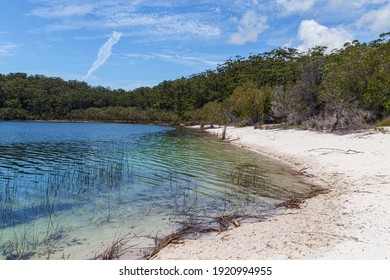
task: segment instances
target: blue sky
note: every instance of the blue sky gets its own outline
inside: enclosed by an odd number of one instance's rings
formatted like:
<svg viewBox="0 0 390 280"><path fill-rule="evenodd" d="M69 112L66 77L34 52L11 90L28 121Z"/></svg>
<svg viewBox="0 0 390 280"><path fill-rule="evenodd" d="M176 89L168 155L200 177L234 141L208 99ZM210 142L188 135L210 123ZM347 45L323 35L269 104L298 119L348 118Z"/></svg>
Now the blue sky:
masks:
<svg viewBox="0 0 390 280"><path fill-rule="evenodd" d="M0 3L0 73L21 72L59 77L68 80L83 80L90 84L114 88L132 89L142 86L153 86L164 80L171 80L215 68L228 59L239 55L245 57L284 46L305 50L316 45L325 45L332 49L342 47L345 42L357 39L362 42L367 42L377 38L381 33L390 31L390 0L245 0L175 0L7 0Z"/></svg>

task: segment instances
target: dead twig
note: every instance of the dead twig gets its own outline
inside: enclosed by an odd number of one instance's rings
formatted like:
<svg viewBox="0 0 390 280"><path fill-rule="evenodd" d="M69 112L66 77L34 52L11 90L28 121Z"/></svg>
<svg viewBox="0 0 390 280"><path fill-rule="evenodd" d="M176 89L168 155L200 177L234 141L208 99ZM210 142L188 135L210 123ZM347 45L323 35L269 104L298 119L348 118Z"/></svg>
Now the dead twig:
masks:
<svg viewBox="0 0 390 280"><path fill-rule="evenodd" d="M320 194L325 194L330 193L330 190L328 189L316 186L311 186L311 190L305 197L306 199L314 197Z"/></svg>
<svg viewBox="0 0 390 280"><path fill-rule="evenodd" d="M365 242L356 237L352 236L340 235L328 233L320 232L309 232L303 231L301 232L295 232L298 233L305 233L311 235L322 235L326 236L333 237L341 239L345 239L352 240L357 242L361 242L365 243Z"/></svg>
<svg viewBox="0 0 390 280"><path fill-rule="evenodd" d="M305 195L304 196L294 197L296 196L290 197L288 198L283 201L282 205L286 207L291 209L292 208L299 209L302 203L304 203L306 198L307 199L312 198L320 194L325 194L331 192L327 189L316 186L311 186L311 191Z"/></svg>
<svg viewBox="0 0 390 280"><path fill-rule="evenodd" d="M300 198L288 198L284 200L283 205L287 208L291 208L289 209L294 208L299 209L301 204L304 202L304 199Z"/></svg>
<svg viewBox="0 0 390 280"><path fill-rule="evenodd" d="M188 236L192 234L199 233L208 233L215 232L220 233L224 231L228 230L229 226L232 225L236 227L240 227L240 223L237 216L232 216L225 215L215 218L215 221L219 223L219 227L205 227L200 224L196 224L189 222L178 222L184 226L177 231L170 234L166 236L159 241L156 234L155 241L156 246L150 254L144 258L151 259L154 257L164 248L170 244L179 244L183 243L183 239Z"/></svg>
<svg viewBox="0 0 390 280"><path fill-rule="evenodd" d="M176 232L174 232L166 236L162 239L160 241L152 252L149 256L148 259L151 259L157 254L164 248L170 244L172 243L176 243L177 244L182 238L190 233L190 228L184 228Z"/></svg>
<svg viewBox="0 0 390 280"><path fill-rule="evenodd" d="M235 227L239 227L240 225L239 221L237 216L228 216L222 215L224 216L217 217L216 219L220 225L221 226L220 229L222 231L226 231L231 224L235 226Z"/></svg>
<svg viewBox="0 0 390 280"><path fill-rule="evenodd" d="M363 152L350 149L346 150L331 148L318 148L309 150L307 151L309 152L325 151L319 155L325 155L334 152L342 153L347 154L352 154L363 153Z"/></svg>
<svg viewBox="0 0 390 280"><path fill-rule="evenodd" d="M104 252L95 257L95 259L108 260L110 260L119 259L122 254L127 250L133 247L137 246L137 244L129 245L131 246L126 246L129 241L129 239L128 235L124 235L126 236L119 237L115 237L111 244L108 246Z"/></svg>

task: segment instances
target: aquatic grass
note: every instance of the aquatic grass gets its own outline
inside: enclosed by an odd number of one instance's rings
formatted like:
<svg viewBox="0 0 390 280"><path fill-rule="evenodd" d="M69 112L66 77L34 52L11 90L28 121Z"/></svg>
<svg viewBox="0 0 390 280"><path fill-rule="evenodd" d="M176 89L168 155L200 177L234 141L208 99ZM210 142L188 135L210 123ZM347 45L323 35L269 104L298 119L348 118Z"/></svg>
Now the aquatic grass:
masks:
<svg viewBox="0 0 390 280"><path fill-rule="evenodd" d="M188 215L198 210L199 200L199 190L198 192L199 186L196 184L191 184L191 182L183 183L178 183L173 179L172 172L168 178L169 194L169 199L172 203L173 208L173 212L175 216Z"/></svg>
<svg viewBox="0 0 390 280"><path fill-rule="evenodd" d="M67 234L66 226L55 220L53 216L50 216L49 220L47 225L45 238L40 242L40 245L45 247L45 250L43 254L43 256L44 254L46 259L50 259L52 254L57 251L56 250L56 246L60 241L63 237L64 238Z"/></svg>
<svg viewBox="0 0 390 280"><path fill-rule="evenodd" d="M18 184L14 181L7 177L2 183L0 187L0 202L1 218L2 224L1 222L0 227L4 227L15 224L17 217L17 213L18 197L19 193L18 188Z"/></svg>
<svg viewBox="0 0 390 280"><path fill-rule="evenodd" d="M3 253L3 256L7 259L28 259L36 255L40 257L42 256L42 248L45 248L43 255L47 255L46 259L50 258L51 253L55 251L55 246L59 241L62 238L66 235L66 226L62 224L57 220L55 218L52 214L47 220L45 225L41 223L20 224L11 228L13 235L7 234L8 237L5 237L0 248ZM5 232L3 228L2 233Z"/></svg>
<svg viewBox="0 0 390 280"><path fill-rule="evenodd" d="M44 255L47 260L55 253L57 244L65 233L59 222L54 219L56 211L60 210L62 202L70 199L74 196L80 196L90 201L96 198L105 204L96 204L96 218L90 217L90 222L99 225L111 222L113 218L117 216L118 202L121 195L121 190L127 189L136 180L134 164L125 164L113 161L101 162L96 166L90 165L76 165L73 171L63 173L61 169L53 169L45 180L30 186L35 190L24 197L25 203L25 215L28 215L27 200L31 201L37 215L47 215L47 226L45 232L32 228L27 228L20 232L14 231L14 238L7 243L3 250L7 257L15 259L28 258L36 255L36 249L44 247ZM159 188L154 191L154 196L161 199L168 196L165 208L173 209L171 214L174 218L172 222L185 220L197 224L208 224L215 223L220 203L216 203L215 209L207 205L205 197L199 189L199 185L180 172L171 170L166 175L164 170L156 170L154 174L165 178ZM225 194L221 201L229 201L225 207L224 216L235 215L239 212L244 213L244 207L239 207L240 203L248 203L253 194L251 189L266 181L254 166L242 164L232 174L234 189L230 188ZM116 239L106 251L107 258L113 257L117 252L119 247L123 245L123 239ZM156 202L151 202L148 209L141 211L143 215L150 215L158 205ZM249 185L251 188L243 188L242 185ZM29 218L19 217L19 221ZM8 201L12 196L8 192Z"/></svg>
<svg viewBox="0 0 390 280"><path fill-rule="evenodd" d="M118 259L128 250L134 247L138 245L136 244L128 245L128 244L132 238L136 237L136 235L132 236L131 238L130 233L124 235L120 235L118 236L119 229L117 229L117 230L112 241L106 248L103 252L97 255L95 255L94 259L97 260L97 259L104 260L111 260Z"/></svg>
<svg viewBox="0 0 390 280"><path fill-rule="evenodd" d="M35 254L34 250L39 243L39 233L34 226L30 226L24 225L25 226L14 227L13 230L14 234L12 239L5 241L1 247L3 254L8 260L15 259L29 259Z"/></svg>
<svg viewBox="0 0 390 280"><path fill-rule="evenodd" d="M236 195L234 196L241 195L246 200L250 200L256 197L267 197L272 199L281 200L292 194L290 192L272 183L271 179L267 176L267 172L259 166L251 163L240 163L233 167L230 173L230 177L232 181L238 188L236 188Z"/></svg>
<svg viewBox="0 0 390 280"><path fill-rule="evenodd" d="M204 231L219 227L218 217L247 217L258 214L271 205L258 198L259 194L278 189L263 177L267 173L241 163L238 171L230 170L229 160L238 161L240 157L223 154L215 146L205 149L203 139L192 139L181 133L178 137L162 137L156 134L152 136L144 135L139 139L130 143L109 141L74 143L36 143L32 145L34 159L29 159L29 147L25 146L23 153L18 156L18 166L7 171L0 168L0 199L2 243L8 245L1 247L7 258L62 258L69 258L67 246L86 246L86 244L72 244L72 235L78 233L79 228L84 227L89 230L115 230L120 225L126 224L126 230L139 225L149 218L160 217L165 224L152 223L148 228L151 236L167 227L177 228L181 222L191 223ZM75 219L74 227L66 227L62 218L68 215L74 215ZM114 257L115 246L122 244L115 237L110 245L112 249L106 254ZM22 156L28 157L24 163Z"/></svg>
<svg viewBox="0 0 390 280"><path fill-rule="evenodd" d="M16 259L33 257L38 247L45 247L44 254L47 260L55 253L57 244L65 233L63 229L55 219L55 211L61 209L60 196L62 201L80 193L73 188L78 185L86 199L91 200L95 197L106 203L96 205L96 220L91 217L90 222L99 225L109 222L119 214L115 212L118 207L118 200L116 196L121 197L120 190L129 186L130 181L123 179L131 177L133 183L135 175L129 175L128 171L133 173L134 165L128 166L114 162L109 162L96 166L77 166L73 172L66 173L67 179L60 170L52 170L51 175L42 183L33 184L35 194L24 199L33 197L36 214L44 213L47 217L47 227L45 232L25 228L25 233L14 231L14 238L8 242L3 251L7 258ZM154 191L154 196L161 198L168 197L165 207L172 208L172 222L185 220L192 223L201 224L215 224L219 206L217 202L215 209L210 208L199 190L199 186L180 172L169 171L169 174L161 175L165 177L159 189ZM266 181L254 166L241 164L232 174L233 182L236 186L224 194L223 201L230 201L226 205L224 216L235 216L239 211L244 216L244 207L239 207L240 203L248 203L253 195L253 189ZM124 246L124 240L119 238L113 241L107 249L103 258L112 258L118 256L119 248ZM152 201L148 211L141 211L143 216L150 214L158 204ZM157 174L166 172L161 170L154 173ZM249 185L251 188L243 188L243 185Z"/></svg>

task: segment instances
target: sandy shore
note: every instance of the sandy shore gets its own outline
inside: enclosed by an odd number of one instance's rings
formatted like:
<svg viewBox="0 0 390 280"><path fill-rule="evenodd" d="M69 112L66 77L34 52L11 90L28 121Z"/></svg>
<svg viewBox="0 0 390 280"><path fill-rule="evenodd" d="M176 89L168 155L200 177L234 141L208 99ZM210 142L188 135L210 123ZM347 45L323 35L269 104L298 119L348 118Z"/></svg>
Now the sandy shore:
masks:
<svg viewBox="0 0 390 280"><path fill-rule="evenodd" d="M370 131L341 136L307 131L287 130L256 130L252 127L240 128L227 127L227 137L232 143L266 155L289 164L296 170L301 170L310 183L327 188L331 191L306 200L300 209L288 209L286 213L263 222L243 225L206 240L188 240L183 244L169 245L157 255L156 259L319 259L390 259L390 130L386 133ZM211 129L210 133L221 135L223 129Z"/></svg>

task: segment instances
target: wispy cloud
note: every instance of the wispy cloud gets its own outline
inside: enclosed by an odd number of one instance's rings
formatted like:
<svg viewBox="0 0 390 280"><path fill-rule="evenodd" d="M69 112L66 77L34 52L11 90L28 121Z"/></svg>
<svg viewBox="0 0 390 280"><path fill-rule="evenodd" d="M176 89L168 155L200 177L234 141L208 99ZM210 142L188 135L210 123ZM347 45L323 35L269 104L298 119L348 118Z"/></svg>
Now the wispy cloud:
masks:
<svg viewBox="0 0 390 280"><path fill-rule="evenodd" d="M14 54L16 49L22 46L23 45L11 43L2 43L4 44L0 44L0 56L10 56Z"/></svg>
<svg viewBox="0 0 390 280"><path fill-rule="evenodd" d="M130 32L144 38L148 38L151 41L169 36L172 39L187 40L185 39L218 37L222 32L213 19L213 15L206 9L190 9L187 7L201 6L206 7L206 3L197 3L195 6L191 1L185 0L179 1L136 1L120 0L114 1L90 0L84 1L84 4L72 4L72 2L61 0L53 0L49 1L39 0L40 6L31 11L28 15L43 18L49 21L40 30L48 33L70 30L78 30L87 29L91 30L102 29L118 29L122 32Z"/></svg>
<svg viewBox="0 0 390 280"><path fill-rule="evenodd" d="M268 28L267 21L267 17L259 15L253 11L247 11L239 22L238 27L238 31L232 34L229 39L229 43L237 45L243 45L249 42L256 42L258 38L259 34L260 34Z"/></svg>
<svg viewBox="0 0 390 280"><path fill-rule="evenodd" d="M200 64L205 65L212 66L216 66L222 62L220 61L213 60L197 55L199 56L185 55L172 55L168 54L152 53L153 56L157 58L171 62L178 64L188 65L192 66Z"/></svg>
<svg viewBox="0 0 390 280"><path fill-rule="evenodd" d="M137 59L141 59L146 61L154 59L163 60L171 63L189 66L193 67L200 66L209 66L214 67L221 63L224 59L224 57L207 54L194 53L192 54L181 54L175 53L177 54L163 53L152 52L147 54L133 53L129 53L122 56L136 60Z"/></svg>
<svg viewBox="0 0 390 280"><path fill-rule="evenodd" d="M336 8L348 6L351 7L359 8L364 6L367 5L382 4L389 0L351 0L347 1L343 0L329 0L331 5Z"/></svg>
<svg viewBox="0 0 390 280"><path fill-rule="evenodd" d="M33 9L29 14L30 15L45 18L63 18L77 16L82 16L87 14L93 11L93 6L89 4L79 5L68 5L60 4L58 5L52 6Z"/></svg>
<svg viewBox="0 0 390 280"><path fill-rule="evenodd" d="M148 54L133 53L130 53L123 55L124 57L134 59L138 59L149 60L155 58L155 56Z"/></svg>
<svg viewBox="0 0 390 280"><path fill-rule="evenodd" d="M359 28L365 28L376 33L386 32L390 30L390 3L376 10L373 10L368 12L361 17L357 22L358 29Z"/></svg>
<svg viewBox="0 0 390 280"><path fill-rule="evenodd" d="M113 32L112 36L108 39L106 43L100 47L97 57L95 61L84 78L84 80L88 79L96 70L104 64L111 55L112 53L112 47L117 43L118 43L122 35L122 33L118 32Z"/></svg>
<svg viewBox="0 0 390 280"><path fill-rule="evenodd" d="M281 5L286 13L303 12L307 11L308 10L313 7L313 5L318 1L316 0L276 0L277 3Z"/></svg>
<svg viewBox="0 0 390 280"><path fill-rule="evenodd" d="M196 14L161 14L153 13L149 14L134 13L130 14L123 14L107 21L101 23L112 28L122 28L126 29L131 28L132 30L135 28L139 28L145 36L153 35L150 40L169 37L171 39L180 39L182 40L194 38L198 38L215 37L220 35L220 29L217 27L202 21Z"/></svg>

